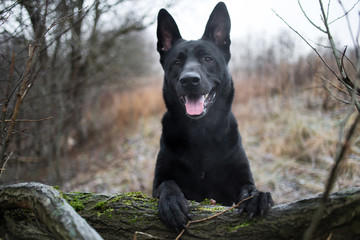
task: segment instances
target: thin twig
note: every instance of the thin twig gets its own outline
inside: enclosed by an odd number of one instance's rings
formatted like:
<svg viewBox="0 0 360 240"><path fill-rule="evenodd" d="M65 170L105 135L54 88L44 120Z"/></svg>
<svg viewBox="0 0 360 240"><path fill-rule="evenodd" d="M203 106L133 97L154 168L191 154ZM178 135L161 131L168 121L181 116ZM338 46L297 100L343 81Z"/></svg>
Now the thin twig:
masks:
<svg viewBox="0 0 360 240"><path fill-rule="evenodd" d="M7 158L5 160L1 168L0 169L0 182L1 180L2 175L5 170L6 165L11 156L12 156L13 152L11 152Z"/></svg>
<svg viewBox="0 0 360 240"><path fill-rule="evenodd" d="M323 82L324 80L323 88L334 98L338 101L344 104L348 105L352 104L351 102L347 101L336 96L326 85L324 79Z"/></svg>
<svg viewBox="0 0 360 240"><path fill-rule="evenodd" d="M316 75L323 81L323 85L322 87L333 97L337 100L343 103L349 105L354 103L350 101L347 101L341 98L336 96L336 94L331 91L327 86L326 83L330 84L333 87L344 94L350 97L351 97L349 93L337 86L329 80L324 77L320 75Z"/></svg>
<svg viewBox="0 0 360 240"><path fill-rule="evenodd" d="M52 115L51 117L44 118L40 119L16 119L15 122L39 122L53 119ZM9 122L13 121L11 119L7 119L6 121L5 119L5 122Z"/></svg>
<svg viewBox="0 0 360 240"><path fill-rule="evenodd" d="M16 1L12 4L4 9L0 10L0 15L4 14L5 12L9 12L21 1L19 0Z"/></svg>
<svg viewBox="0 0 360 240"><path fill-rule="evenodd" d="M328 1L328 6L327 10L326 19L330 18L329 17L330 8L331 0Z"/></svg>
<svg viewBox="0 0 360 240"><path fill-rule="evenodd" d="M2 120L5 120L7 111L9 109L7 109L9 101L9 95L10 91L11 83L13 76L13 72L15 59L15 55L13 51L12 55L11 64L9 73L9 77L8 82L5 93L5 98L3 107L2 112ZM5 127L5 126L4 124L2 127L2 131ZM0 137L1 139L1 135Z"/></svg>
<svg viewBox="0 0 360 240"><path fill-rule="evenodd" d="M161 239L161 238L148 234L143 232L135 231L134 237L133 240L137 240L137 235L142 235L152 239Z"/></svg>
<svg viewBox="0 0 360 240"><path fill-rule="evenodd" d="M299 5L302 12L306 19L316 28L320 31L324 33L326 33L326 31L324 30L319 26L314 23L307 15L302 6L300 2L300 0L298 0L298 5Z"/></svg>
<svg viewBox="0 0 360 240"><path fill-rule="evenodd" d="M347 50L347 46L345 46L344 51L343 50L342 55L340 61L340 66L342 70L343 68L346 76L347 76L347 74L344 64L344 56L347 56L345 55Z"/></svg>
<svg viewBox="0 0 360 240"><path fill-rule="evenodd" d="M350 96L348 92L347 92L343 89L337 86L331 81L327 79L323 76L319 75L321 74L316 74L318 78L319 77L323 82L325 82L329 83L332 87L336 88L338 91L343 93L348 96Z"/></svg>
<svg viewBox="0 0 360 240"><path fill-rule="evenodd" d="M332 236L332 232L331 232L326 240L331 240Z"/></svg>
<svg viewBox="0 0 360 240"><path fill-rule="evenodd" d="M337 18L330 22L329 21L329 25L335 22L344 17L347 17L348 15L355 7L360 1L360 0L358 0L348 11L344 11L344 14L341 16ZM341 6L342 6L343 10L345 10L341 1L338 1Z"/></svg>
<svg viewBox="0 0 360 240"><path fill-rule="evenodd" d="M184 233L191 223L196 223L206 221L208 220L219 216L237 207L246 201L254 197L254 195L251 196L240 201L240 202L233 206L223 211L208 217L201 219L188 221L188 222L185 229L182 230L175 240L179 240L180 238Z"/></svg>
<svg viewBox="0 0 360 240"><path fill-rule="evenodd" d="M8 82L7 87L5 93L5 99L1 115L1 120L0 139L2 147L0 153L0 162L1 164L4 160L5 154L7 150L8 145L6 141L6 124L5 122L6 116L8 112L8 108L9 98L11 83L13 76L13 72L15 59L15 55L13 51L10 69Z"/></svg>
<svg viewBox="0 0 360 240"><path fill-rule="evenodd" d="M323 19L323 22L326 29L326 33L332 49L333 54L335 58L338 68L343 79L347 76L345 74L342 70L339 56L338 55L336 46L334 41L328 24L328 20L326 16L324 8L322 2L322 0L319 0L320 7Z"/></svg>
<svg viewBox="0 0 360 240"><path fill-rule="evenodd" d="M5 17L5 16L0 20L4 20L0 23L0 26L4 24L9 18L11 15L9 12L8 16Z"/></svg>
<svg viewBox="0 0 360 240"><path fill-rule="evenodd" d="M344 15L342 15L346 17L346 19L350 35L355 48L355 50L357 46L358 48L358 43L357 45L352 31L352 30L350 22L348 15L348 14L359 2L359 0L355 3L353 7L348 11L347 11L341 1L339 0L339 4L342 8L344 12Z"/></svg>
<svg viewBox="0 0 360 240"><path fill-rule="evenodd" d="M235 208L236 208L243 203L248 200L254 197L254 195L244 199L235 205L231 207L230 208L223 211L214 215L201 219L197 220L190 221L190 223L195 223L205 221L219 216Z"/></svg>

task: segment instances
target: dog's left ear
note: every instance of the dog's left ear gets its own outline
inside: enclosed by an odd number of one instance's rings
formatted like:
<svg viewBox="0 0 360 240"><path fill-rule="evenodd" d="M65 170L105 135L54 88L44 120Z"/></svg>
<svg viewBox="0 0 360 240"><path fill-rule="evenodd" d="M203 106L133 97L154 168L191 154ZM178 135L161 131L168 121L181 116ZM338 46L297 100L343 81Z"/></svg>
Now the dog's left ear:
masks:
<svg viewBox="0 0 360 240"><path fill-rule="evenodd" d="M230 18L226 6L223 2L219 2L215 7L210 16L206 26L205 31L202 37L203 40L209 40L213 42L224 51L229 54L228 58L230 58L230 51L229 49L231 41L230 40L230 26L231 28Z"/></svg>

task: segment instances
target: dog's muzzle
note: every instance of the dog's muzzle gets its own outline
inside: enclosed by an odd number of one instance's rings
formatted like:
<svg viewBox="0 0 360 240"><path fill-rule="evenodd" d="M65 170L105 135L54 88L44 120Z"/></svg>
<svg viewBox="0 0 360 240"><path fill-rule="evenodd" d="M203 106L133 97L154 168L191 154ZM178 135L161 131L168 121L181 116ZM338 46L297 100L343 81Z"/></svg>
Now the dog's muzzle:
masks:
<svg viewBox="0 0 360 240"><path fill-rule="evenodd" d="M180 101L184 104L187 116L191 118L196 119L200 118L206 115L210 106L214 103L216 96L216 87L211 88L205 85L201 76L199 72L191 68L195 66L191 65L192 64L186 66L179 79L179 82L181 86L183 94L180 95Z"/></svg>

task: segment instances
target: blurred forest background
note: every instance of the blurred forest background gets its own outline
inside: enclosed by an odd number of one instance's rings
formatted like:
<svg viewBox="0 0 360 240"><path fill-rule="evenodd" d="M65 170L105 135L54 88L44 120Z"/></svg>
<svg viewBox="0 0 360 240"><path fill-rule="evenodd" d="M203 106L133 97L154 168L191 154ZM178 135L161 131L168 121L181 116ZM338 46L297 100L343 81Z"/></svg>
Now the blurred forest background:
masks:
<svg viewBox="0 0 360 240"><path fill-rule="evenodd" d="M12 1L0 0L0 122L0 184L28 181L37 181L52 185L59 185L65 191L87 191L105 193L140 191L151 195L153 174L161 131L161 117L165 110L162 98L162 74L154 42L147 28L153 24L159 7L172 7L175 1L138 1L120 0L96 1L76 0ZM230 68L233 76L236 92L233 108L258 187L263 190L272 192L277 203L298 199L321 192L334 159L341 126L350 108L329 94L329 89L339 95L345 97L340 85L332 84L334 77L315 53L309 50L296 55L296 36L289 30L283 30L271 42L263 36L256 35L232 42L232 58ZM360 136L356 135L336 183L336 190L360 185ZM325 38L318 41L318 51L330 66L335 68L336 64ZM349 75L356 76L356 49L348 46L345 63Z"/></svg>

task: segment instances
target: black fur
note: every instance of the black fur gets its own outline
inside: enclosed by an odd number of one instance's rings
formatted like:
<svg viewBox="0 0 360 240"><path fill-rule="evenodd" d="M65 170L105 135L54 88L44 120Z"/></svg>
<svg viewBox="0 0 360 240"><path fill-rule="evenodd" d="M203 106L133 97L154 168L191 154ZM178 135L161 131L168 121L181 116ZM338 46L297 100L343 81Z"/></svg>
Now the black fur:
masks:
<svg viewBox="0 0 360 240"><path fill-rule="evenodd" d="M248 160L243 148L236 120L231 110L234 92L232 79L227 66L230 59L230 19L224 3L218 3L211 14L203 36L200 40L192 41L183 40L172 16L164 9L159 10L157 34L158 40L157 49L160 54L160 61L165 73L164 79L163 94L167 110L162 120L163 130L160 142L161 144L157 160L153 188L153 196L159 198L158 207L159 216L165 224L179 231L184 228L189 218L188 200L202 201L206 197L224 205L231 205L255 194L254 198L241 205L240 212L244 210L252 217L256 215L264 215L273 205L271 194L258 191L255 186Z"/></svg>

